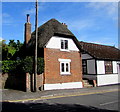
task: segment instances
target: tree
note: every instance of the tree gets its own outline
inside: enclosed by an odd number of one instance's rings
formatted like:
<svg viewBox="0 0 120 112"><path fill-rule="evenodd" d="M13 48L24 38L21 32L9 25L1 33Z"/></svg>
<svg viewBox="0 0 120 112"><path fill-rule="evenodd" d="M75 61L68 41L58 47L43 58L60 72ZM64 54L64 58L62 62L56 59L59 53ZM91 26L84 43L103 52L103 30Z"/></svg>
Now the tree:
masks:
<svg viewBox="0 0 120 112"><path fill-rule="evenodd" d="M4 40L2 43L2 60L8 60L12 58L15 54L16 52L20 52L19 51L23 45L18 39L16 43L14 40L9 40L9 42L7 45Z"/></svg>
<svg viewBox="0 0 120 112"><path fill-rule="evenodd" d="M16 42L13 40L9 40L9 42L8 46L16 48L17 46Z"/></svg>

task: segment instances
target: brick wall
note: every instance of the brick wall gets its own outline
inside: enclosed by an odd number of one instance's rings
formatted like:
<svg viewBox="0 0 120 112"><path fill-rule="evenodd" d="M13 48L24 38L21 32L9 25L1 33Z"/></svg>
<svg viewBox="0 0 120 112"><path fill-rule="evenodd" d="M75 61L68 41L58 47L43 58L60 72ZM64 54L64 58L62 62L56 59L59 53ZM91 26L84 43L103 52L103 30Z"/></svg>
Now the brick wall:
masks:
<svg viewBox="0 0 120 112"><path fill-rule="evenodd" d="M27 92L32 91L34 91L34 78L33 74L26 73L26 90ZM37 74L36 79L36 87L37 91L41 90L42 92L43 88L43 74Z"/></svg>
<svg viewBox="0 0 120 112"><path fill-rule="evenodd" d="M25 23L25 31L24 35L25 43L28 44L28 43L31 38L31 24L32 23L29 22Z"/></svg>
<svg viewBox="0 0 120 112"><path fill-rule="evenodd" d="M27 91L25 92L34 91L32 90L34 85L33 84L34 78L33 80L33 75L28 73L22 74L12 74L6 73L4 74L0 73L0 89L5 89L5 88L18 90ZM37 86L37 90L43 90L43 74L38 74L36 79L37 83L36 82Z"/></svg>
<svg viewBox="0 0 120 112"><path fill-rule="evenodd" d="M9 89L14 89L19 90L26 91L26 87L25 82L26 84L25 78L25 74L12 74L6 73L4 74L0 73L0 89L8 88Z"/></svg>
<svg viewBox="0 0 120 112"><path fill-rule="evenodd" d="M81 82L82 80L82 65L81 60L80 53L76 51L66 52L61 51L57 49L54 49L44 48L44 56L45 64L44 79L45 77L44 82L46 84L62 83L73 82ZM59 58L64 59L71 59L71 63L70 61L71 67L70 67L71 69L70 70L71 74L69 75L61 75L60 72L60 62L58 60Z"/></svg>

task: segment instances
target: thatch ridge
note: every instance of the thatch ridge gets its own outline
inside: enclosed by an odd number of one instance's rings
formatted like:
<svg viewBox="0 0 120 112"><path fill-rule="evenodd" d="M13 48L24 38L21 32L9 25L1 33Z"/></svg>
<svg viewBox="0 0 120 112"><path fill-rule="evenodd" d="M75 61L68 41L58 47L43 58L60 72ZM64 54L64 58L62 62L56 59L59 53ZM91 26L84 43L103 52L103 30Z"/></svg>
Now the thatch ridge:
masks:
<svg viewBox="0 0 120 112"><path fill-rule="evenodd" d="M46 44L52 36L56 35L56 34L60 35L58 34L64 35L68 37L73 38L73 41L74 39L77 43L77 40L73 33L64 25L55 19L52 19L48 21L42 25L38 28L38 48L44 48ZM30 35L32 35L30 40L28 44L28 47L36 45L35 44L35 31Z"/></svg>

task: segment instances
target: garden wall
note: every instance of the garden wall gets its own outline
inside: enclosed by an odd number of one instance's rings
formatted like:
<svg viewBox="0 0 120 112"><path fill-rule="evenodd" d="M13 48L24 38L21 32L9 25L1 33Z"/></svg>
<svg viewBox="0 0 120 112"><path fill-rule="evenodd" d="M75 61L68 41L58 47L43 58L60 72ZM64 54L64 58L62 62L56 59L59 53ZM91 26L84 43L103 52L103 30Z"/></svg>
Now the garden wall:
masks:
<svg viewBox="0 0 120 112"><path fill-rule="evenodd" d="M33 80L33 75L29 74L30 73L22 74L12 74L6 73L4 74L0 73L0 89L12 89L26 91L32 91L33 89L33 84L34 78ZM43 84L43 74L39 74L39 76L38 74L36 79L37 79L36 83L37 81L37 90L42 90Z"/></svg>

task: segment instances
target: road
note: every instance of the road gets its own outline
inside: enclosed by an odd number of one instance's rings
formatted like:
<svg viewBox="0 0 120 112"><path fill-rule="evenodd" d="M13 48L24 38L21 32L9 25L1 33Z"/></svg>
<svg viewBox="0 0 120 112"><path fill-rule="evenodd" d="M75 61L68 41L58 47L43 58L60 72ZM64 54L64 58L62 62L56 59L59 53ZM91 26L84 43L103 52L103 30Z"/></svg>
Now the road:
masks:
<svg viewBox="0 0 120 112"><path fill-rule="evenodd" d="M62 97L46 99L31 101L19 103L12 103L4 102L3 104L3 108L2 112L35 112L118 112L118 91L114 91L112 92L107 92L91 94L80 95L74 96Z"/></svg>

